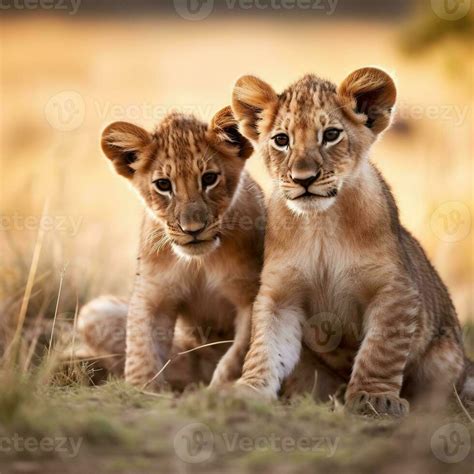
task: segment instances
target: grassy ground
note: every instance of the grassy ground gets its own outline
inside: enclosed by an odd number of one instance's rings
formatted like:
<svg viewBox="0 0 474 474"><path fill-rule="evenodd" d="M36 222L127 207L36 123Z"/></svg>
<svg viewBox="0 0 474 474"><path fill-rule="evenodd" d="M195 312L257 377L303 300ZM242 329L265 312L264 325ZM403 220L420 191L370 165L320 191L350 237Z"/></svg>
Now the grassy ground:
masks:
<svg viewBox="0 0 474 474"><path fill-rule="evenodd" d="M415 413L402 422L380 418L366 419L347 416L339 410L331 411L327 405L318 405L308 398L301 398L289 404L265 404L216 395L203 389L190 392L177 399L171 394L155 395L142 393L113 380L95 389L73 384L67 387L31 385L32 381L18 381L14 384L2 385L0 396L0 472L82 473L87 472L133 473L169 472L244 473L248 472L297 473L309 472L446 473L472 473L474 452L466 452L474 438L474 426L457 407L448 407L446 413L434 415Z"/></svg>

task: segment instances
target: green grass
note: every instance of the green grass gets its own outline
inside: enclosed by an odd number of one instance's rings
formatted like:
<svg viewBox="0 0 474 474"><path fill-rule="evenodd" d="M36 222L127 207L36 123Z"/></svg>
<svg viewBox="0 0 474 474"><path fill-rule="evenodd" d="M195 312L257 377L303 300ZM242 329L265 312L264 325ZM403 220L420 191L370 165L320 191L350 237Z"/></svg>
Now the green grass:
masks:
<svg viewBox="0 0 474 474"><path fill-rule="evenodd" d="M239 472L303 473L310 472L402 472L427 472L431 473L468 472L473 460L472 453L458 463L444 463L436 457L431 447L433 437L438 429L453 421L464 425L470 437L474 440L474 425L455 407L448 407L446 413L431 414L415 413L403 421L348 416L340 410L332 411L328 405L318 405L308 398L300 398L288 404L270 404L220 395L201 388L177 397L170 393L158 395L142 393L114 379L99 387L87 387L78 383L62 386L48 384L42 386L32 377L22 379L5 373L1 377L0 408L0 472L76 472L144 473L151 472ZM56 444L66 439L66 444L58 450L16 449L13 443L32 438L38 443L52 439ZM463 442L470 442L462 431Z"/></svg>
<svg viewBox="0 0 474 474"><path fill-rule="evenodd" d="M71 338L76 302L80 305L95 295L84 285L75 286L68 282L59 294L59 275L46 273L50 259L39 266L28 307L17 358L7 356L27 275L5 282L4 294L16 296L0 307L0 401L0 474L35 472L52 474L100 472L125 474L144 473L294 473L428 473L471 473L474 462L474 425L455 402L442 413L412 412L409 417L401 421L384 418L358 418L326 405L319 405L309 398L299 398L288 404L258 402L210 392L203 387L191 390L180 396L171 393L151 394L138 391L117 380L110 379L104 385L90 386L94 366L74 365L67 369L61 368L56 357ZM474 327L468 325L463 332L467 353L474 357ZM59 296L64 303L56 324L52 349L48 351L56 305ZM35 354L25 371L25 354ZM452 422L460 424L450 430ZM40 337L34 337L38 328Z"/></svg>
<svg viewBox="0 0 474 474"><path fill-rule="evenodd" d="M188 472L209 473L355 473L471 473L474 462L474 425L454 402L442 413L412 412L409 417L401 421L384 418L358 418L326 405L319 405L309 398L299 398L288 404L258 402L210 392L203 387L191 390L180 396L171 393L155 394L143 393L111 378L104 385L90 386L94 366L74 365L66 369L59 367L57 356L72 334L75 300L66 292L64 299L69 305L66 319L57 324L52 349L48 351L58 283L51 278L43 286L44 302L31 301L20 343L18 359L6 357L7 339L0 351L4 357L0 361L0 474L32 472L53 474L99 472L119 474ZM463 332L467 352L473 357L474 328L469 325ZM13 328L19 305L13 305L3 312L0 324L11 319ZM24 370L25 355L33 346L35 355L28 369ZM37 343L31 328L39 327L42 333ZM443 458L446 448L452 457ZM460 424L450 431L452 421ZM42 322L38 315L42 310L45 316ZM471 453L462 454L467 446ZM84 294L81 300L91 296Z"/></svg>

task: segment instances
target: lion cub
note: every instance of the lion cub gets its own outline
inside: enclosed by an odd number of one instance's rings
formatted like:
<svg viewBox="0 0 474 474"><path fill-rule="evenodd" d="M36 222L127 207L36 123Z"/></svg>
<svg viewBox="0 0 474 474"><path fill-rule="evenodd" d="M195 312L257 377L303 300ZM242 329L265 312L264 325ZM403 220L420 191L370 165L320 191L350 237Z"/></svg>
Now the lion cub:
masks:
<svg viewBox="0 0 474 474"><path fill-rule="evenodd" d="M124 176L138 192L146 208L141 233L137 274L126 320L126 347L125 380L135 386L161 388L167 377L158 374L171 356L177 321L195 335L205 336L205 342L234 339L233 343L219 362L214 372L211 384L218 385L240 376L244 357L249 344L251 307L258 290L263 250L264 212L263 195L259 187L242 168L253 150L250 142L239 134L231 109L227 107L216 114L209 126L190 116L172 114L166 117L152 134L130 123L119 122L109 125L102 134L102 149L120 175ZM93 313L117 312L117 318L128 309L122 302L112 302L107 310L107 301L98 299L89 304L90 322L94 323ZM82 322L88 319L86 314L82 314Z"/></svg>
<svg viewBox="0 0 474 474"><path fill-rule="evenodd" d="M251 76L242 77L235 86L232 107L243 135L257 145L275 185L269 205L261 286L254 308L251 345L244 364L243 374L238 383L268 397L275 397L283 382L299 361L302 345L313 350L325 366L348 383L345 400L347 410L359 413L385 413L403 416L408 410L408 399L434 389L445 396L456 384L464 396L471 396L473 367L464 354L460 328L448 291L415 238L401 225L396 204L388 186L368 157L371 146L382 131L388 127L396 97L395 83L384 71L365 67L350 74L339 87L309 74L279 95L263 81Z"/></svg>

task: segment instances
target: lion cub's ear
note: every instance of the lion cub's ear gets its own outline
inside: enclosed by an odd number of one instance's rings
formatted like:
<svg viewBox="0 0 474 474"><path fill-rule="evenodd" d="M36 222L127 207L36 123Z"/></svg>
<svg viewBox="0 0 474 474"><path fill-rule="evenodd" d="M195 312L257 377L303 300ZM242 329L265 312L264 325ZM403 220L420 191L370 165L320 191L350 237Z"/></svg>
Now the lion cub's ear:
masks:
<svg viewBox="0 0 474 474"><path fill-rule="evenodd" d="M396 87L392 78L385 72L376 68L367 67L355 71L346 78L338 88L338 93L349 114L363 114L366 126L376 134L380 133L389 126L392 116L393 107L395 103L397 94Z"/></svg>
<svg viewBox="0 0 474 474"><path fill-rule="evenodd" d="M105 154L112 162L118 174L128 178L132 177L137 168L139 154L151 141L151 134L138 126L125 122L114 122L107 127L103 132L101 142L102 149Z"/></svg>
<svg viewBox="0 0 474 474"><path fill-rule="evenodd" d="M238 123L234 115L230 106L228 106L216 113L216 114L211 121L208 131L208 137L210 141L216 148L221 150L225 154L235 155L246 160L253 152L253 148L250 142L239 132Z"/></svg>
<svg viewBox="0 0 474 474"><path fill-rule="evenodd" d="M265 125L265 121L272 118L278 103L278 96L271 86L258 78L253 76L243 76L237 82L233 90L232 107L234 113L240 125L240 129L245 136L251 140L257 141L262 130Z"/></svg>

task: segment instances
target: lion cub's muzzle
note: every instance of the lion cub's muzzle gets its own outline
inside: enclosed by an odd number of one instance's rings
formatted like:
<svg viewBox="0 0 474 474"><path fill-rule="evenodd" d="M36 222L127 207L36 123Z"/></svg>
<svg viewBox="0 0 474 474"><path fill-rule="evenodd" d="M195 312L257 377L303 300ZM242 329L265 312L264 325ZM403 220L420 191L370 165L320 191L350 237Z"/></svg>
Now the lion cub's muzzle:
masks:
<svg viewBox="0 0 474 474"><path fill-rule="evenodd" d="M181 218L177 226L180 233L174 233L173 238L173 248L177 254L181 256L185 255L189 257L197 256L201 256L215 249L219 244L220 240L217 225L209 224L206 217L200 218L190 218L189 214Z"/></svg>
<svg viewBox="0 0 474 474"><path fill-rule="evenodd" d="M284 191L288 206L293 210L299 213L314 210L323 210L329 208L334 202L339 192L338 180L332 172L326 172L321 169L313 169L292 169L288 176Z"/></svg>
<svg viewBox="0 0 474 474"><path fill-rule="evenodd" d="M194 236L189 236L186 241L184 237L179 239L175 237L173 240L172 247L174 251L178 256L185 257L199 257L209 253L216 249L220 243L220 237L218 233L213 232L213 234L205 233Z"/></svg>
<svg viewBox="0 0 474 474"><path fill-rule="evenodd" d="M317 170L292 170L289 177L293 185L291 190L288 194L288 199L292 200L318 198L335 198L339 192L336 184L336 180L333 176L328 179L324 177L321 169Z"/></svg>

